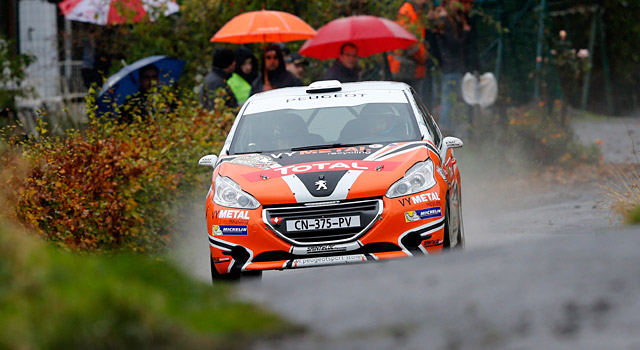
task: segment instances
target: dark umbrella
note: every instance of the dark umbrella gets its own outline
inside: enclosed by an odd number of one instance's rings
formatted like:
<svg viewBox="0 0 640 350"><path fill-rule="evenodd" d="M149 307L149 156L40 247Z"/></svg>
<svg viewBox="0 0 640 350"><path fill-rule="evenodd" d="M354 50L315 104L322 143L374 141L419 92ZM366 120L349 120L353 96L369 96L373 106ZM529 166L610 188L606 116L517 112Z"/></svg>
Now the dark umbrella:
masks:
<svg viewBox="0 0 640 350"><path fill-rule="evenodd" d="M159 84L173 84L180 76L185 64L185 61L172 58L165 56L151 56L139 60L129 65L124 67L106 81L98 95L98 113L104 113L111 110L114 105L119 106L125 101L127 97L134 94L139 91L139 70L143 67L152 64L158 68L159 72Z"/></svg>
<svg viewBox="0 0 640 350"><path fill-rule="evenodd" d="M319 59L326 59L337 58L340 53L340 47L344 44L349 42L355 44L358 49L358 57L364 57L383 52L407 48L412 44L418 41L416 37L397 23L385 18L364 15L340 18L330 22L318 29L316 36L306 41L299 51L302 55Z"/></svg>

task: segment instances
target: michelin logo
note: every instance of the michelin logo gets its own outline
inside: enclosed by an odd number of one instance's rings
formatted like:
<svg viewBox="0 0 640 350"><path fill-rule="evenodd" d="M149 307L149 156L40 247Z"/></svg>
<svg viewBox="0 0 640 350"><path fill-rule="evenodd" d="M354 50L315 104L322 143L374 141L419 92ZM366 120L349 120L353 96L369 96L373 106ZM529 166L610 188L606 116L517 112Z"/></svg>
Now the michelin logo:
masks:
<svg viewBox="0 0 640 350"><path fill-rule="evenodd" d="M405 222L413 222L417 221L441 216L441 207L433 207L425 209L418 210L405 212Z"/></svg>
<svg viewBox="0 0 640 350"><path fill-rule="evenodd" d="M228 235L243 236L248 235L248 230L246 225L213 225L213 232L214 236Z"/></svg>

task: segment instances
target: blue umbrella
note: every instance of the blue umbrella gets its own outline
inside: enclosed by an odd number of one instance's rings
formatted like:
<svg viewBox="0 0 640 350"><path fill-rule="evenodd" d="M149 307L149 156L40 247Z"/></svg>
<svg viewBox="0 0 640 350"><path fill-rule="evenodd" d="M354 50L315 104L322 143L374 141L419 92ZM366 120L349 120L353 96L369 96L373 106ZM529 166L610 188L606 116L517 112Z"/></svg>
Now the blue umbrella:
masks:
<svg viewBox="0 0 640 350"><path fill-rule="evenodd" d="M152 56L141 59L129 65L124 67L106 81L98 95L98 113L101 114L112 110L113 103L119 106L125 101L127 97L134 94L139 91L139 70L147 65L152 64L158 68L160 84L171 84L178 80L185 65L185 61L160 55L158 56Z"/></svg>

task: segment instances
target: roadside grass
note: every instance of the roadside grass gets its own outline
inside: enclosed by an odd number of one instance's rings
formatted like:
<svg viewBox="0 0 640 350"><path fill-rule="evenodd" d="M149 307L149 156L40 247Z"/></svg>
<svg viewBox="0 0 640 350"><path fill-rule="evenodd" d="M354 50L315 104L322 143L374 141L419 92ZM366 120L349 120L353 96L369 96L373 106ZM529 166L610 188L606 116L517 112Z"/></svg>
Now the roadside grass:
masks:
<svg viewBox="0 0 640 350"><path fill-rule="evenodd" d="M168 263L161 260L133 254L97 255L68 252L51 246L3 220L0 224L0 348L9 349L207 349L221 348L240 349L248 347L253 340L296 330L292 325L256 306L232 300L234 290L225 285L210 286L193 281Z"/></svg>
<svg viewBox="0 0 640 350"><path fill-rule="evenodd" d="M624 166L619 166L611 171L611 180L605 185L601 186L605 197L606 197L612 213L611 221L614 222L617 218L621 218L625 224L636 224L640 223L640 174L638 170L640 164L631 164Z"/></svg>
<svg viewBox="0 0 640 350"><path fill-rule="evenodd" d="M601 186L602 191L608 203L611 213L610 221L613 225L619 218L626 224L640 224L640 158L633 136L633 131L626 125L627 131L627 135L632 144L632 151L636 161L629 164L621 164L616 166L609 172L610 180Z"/></svg>
<svg viewBox="0 0 640 350"><path fill-rule="evenodd" d="M610 116L597 113L585 110L570 108L569 113L571 119L581 121L605 121L615 116Z"/></svg>

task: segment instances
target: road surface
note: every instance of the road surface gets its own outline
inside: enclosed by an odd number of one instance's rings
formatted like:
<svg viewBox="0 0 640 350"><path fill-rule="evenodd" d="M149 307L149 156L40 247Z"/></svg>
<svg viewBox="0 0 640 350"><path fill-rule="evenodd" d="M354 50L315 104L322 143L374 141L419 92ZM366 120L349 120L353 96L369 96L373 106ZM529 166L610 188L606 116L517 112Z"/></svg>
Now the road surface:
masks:
<svg viewBox="0 0 640 350"><path fill-rule="evenodd" d="M467 249L462 253L348 266L265 272L261 282L243 282L238 287L238 298L256 302L306 327L308 331L294 336L260 341L254 345L255 349L553 349L640 349L640 228L618 230L612 227L599 180L564 186L545 186L534 181L495 187L496 182L502 172L495 164L477 167L484 162L467 160L462 153L460 164L463 177L464 214ZM575 123L575 130L582 141L590 143L601 138L606 162L627 162L634 158L631 139L640 135L640 126L633 120L617 120L613 122L590 121ZM209 269L203 213L187 224L185 237L175 248L182 266L199 278L209 281Z"/></svg>

